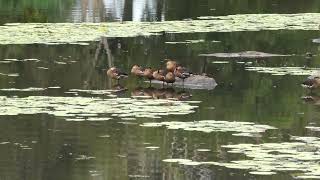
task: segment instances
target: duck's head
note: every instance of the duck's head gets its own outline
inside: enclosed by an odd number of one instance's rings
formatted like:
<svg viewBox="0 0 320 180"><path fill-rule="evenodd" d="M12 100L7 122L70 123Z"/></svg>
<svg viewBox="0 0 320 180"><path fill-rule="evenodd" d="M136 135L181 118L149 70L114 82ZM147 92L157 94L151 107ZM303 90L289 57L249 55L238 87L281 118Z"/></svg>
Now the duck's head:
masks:
<svg viewBox="0 0 320 180"><path fill-rule="evenodd" d="M177 65L176 61L174 61L170 60L166 62L166 68L167 70L172 72L176 69Z"/></svg>

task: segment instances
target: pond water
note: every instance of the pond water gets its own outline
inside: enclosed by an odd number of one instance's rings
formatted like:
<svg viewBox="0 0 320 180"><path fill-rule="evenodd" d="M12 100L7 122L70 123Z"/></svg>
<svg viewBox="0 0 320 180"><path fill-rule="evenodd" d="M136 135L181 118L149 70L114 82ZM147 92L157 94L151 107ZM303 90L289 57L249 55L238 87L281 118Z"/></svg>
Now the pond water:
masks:
<svg viewBox="0 0 320 180"><path fill-rule="evenodd" d="M49 179L163 179L186 180L197 179L208 180L219 179L223 180L236 179L268 179L319 178L320 174L319 158L320 94L311 94L299 85L311 72L319 70L320 45L311 41L320 37L319 31L285 30L274 31L189 33L164 33L158 36L121 38L103 38L99 41L82 44L56 44L52 45L38 44L21 45L9 44L0 46L0 179L28 179L32 180ZM98 22L121 21L162 21L192 19L201 16L258 13L320 13L320 1L276 0L232 1L218 0L214 1L176 0L172 1L162 0L63 0L23 0L19 1L0 1L0 23L27 22ZM128 72L134 64L158 68L162 67L166 58L175 59L195 73L200 74L206 73L219 84L212 90L204 90L175 87L162 88L158 83L151 85L132 76L121 82L122 87L118 86L106 76L105 69L113 64ZM199 54L226 53L236 53L246 51L256 51L290 56L280 56L264 58L199 56ZM141 95L152 96L156 99L141 98ZM313 53L313 57L306 57L306 53Z"/></svg>

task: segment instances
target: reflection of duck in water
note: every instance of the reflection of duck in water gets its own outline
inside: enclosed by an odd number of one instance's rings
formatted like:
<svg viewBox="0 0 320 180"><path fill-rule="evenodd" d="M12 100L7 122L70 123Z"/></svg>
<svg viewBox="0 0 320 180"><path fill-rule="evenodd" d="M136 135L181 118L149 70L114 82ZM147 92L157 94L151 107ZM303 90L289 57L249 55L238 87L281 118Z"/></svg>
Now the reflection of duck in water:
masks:
<svg viewBox="0 0 320 180"><path fill-rule="evenodd" d="M111 67L111 68L107 70L107 76L113 79L117 80L117 83L118 85L120 80L128 77L128 74L121 71L119 71L121 70L115 67Z"/></svg>
<svg viewBox="0 0 320 180"><path fill-rule="evenodd" d="M320 96L310 95L302 97L302 100L304 100L304 102L316 105L320 105Z"/></svg>
<svg viewBox="0 0 320 180"><path fill-rule="evenodd" d="M191 98L192 96L189 92L185 91L176 92L173 88L163 88L159 89L151 87L147 88L143 88L139 87L132 91L131 95L134 96L143 96L150 97L154 99L170 99L183 100L187 100Z"/></svg>
<svg viewBox="0 0 320 180"><path fill-rule="evenodd" d="M312 90L320 88L320 76L318 75L311 75L313 76L309 76L302 84L303 87Z"/></svg>

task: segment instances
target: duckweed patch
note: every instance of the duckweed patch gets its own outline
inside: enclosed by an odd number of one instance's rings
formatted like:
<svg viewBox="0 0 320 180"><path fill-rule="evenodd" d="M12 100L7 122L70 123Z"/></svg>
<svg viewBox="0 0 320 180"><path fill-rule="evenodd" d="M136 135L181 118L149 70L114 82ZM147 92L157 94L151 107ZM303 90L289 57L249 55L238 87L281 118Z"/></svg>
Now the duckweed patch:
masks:
<svg viewBox="0 0 320 180"><path fill-rule="evenodd" d="M64 118L68 121L104 121L109 120L114 117L123 118L135 118L139 117L146 118L160 118L164 116L176 114L191 114L199 106L191 105L187 102L163 99L164 100L123 98L111 98L105 99L97 97L62 97L40 96L31 96L22 98L16 97L12 97L0 96L1 101L0 106L0 115L9 115L32 114L42 114L42 113Z"/></svg>
<svg viewBox="0 0 320 180"><path fill-rule="evenodd" d="M10 23L0 27L0 44L32 44L36 43L52 45L53 44L62 44L66 43L73 44L88 45L84 42L99 40L100 36L111 37L127 37L146 36L163 34L163 32L172 33L216 32L252 31L271 30L317 30L319 25L320 13L302 13L300 14L243 14L223 16L207 17L200 17L196 20L182 21L145 22L121 22L99 23L14 23Z"/></svg>
<svg viewBox="0 0 320 180"><path fill-rule="evenodd" d="M294 178L301 179L319 179L320 175L320 167L319 162L320 158L320 154L319 150L320 146L320 138L314 137L292 137L293 142L274 143L252 144L245 144L225 145L221 147L226 149L228 153L244 154L247 158L243 160L235 160L228 162L198 162L186 159L165 159L164 162L171 163L178 163L183 165L184 163L198 165L211 165L229 168L232 169L246 170L249 174L263 176L273 175L282 172L289 172Z"/></svg>
<svg viewBox="0 0 320 180"><path fill-rule="evenodd" d="M245 52L231 53L222 53L204 54L199 54L199 56L211 57L228 58L259 58L276 57L289 56L291 55L274 54L261 52L253 51L243 51Z"/></svg>
<svg viewBox="0 0 320 180"><path fill-rule="evenodd" d="M250 71L254 71L260 73L265 73L273 75L281 75L279 76L287 75L291 75L304 76L308 75L317 74L318 73L320 69L318 68L313 68L295 67L246 67L245 70Z"/></svg>
<svg viewBox="0 0 320 180"><path fill-rule="evenodd" d="M159 127L164 126L169 129L181 129L187 131L196 131L208 133L215 132L234 132L233 136L261 137L261 133L262 133L266 131L266 130L277 129L277 128L267 125L260 125L250 122L237 122L225 121L205 120L201 120L203 121L189 122L180 122L174 121L170 122L150 123L145 123L140 126L149 127Z"/></svg>

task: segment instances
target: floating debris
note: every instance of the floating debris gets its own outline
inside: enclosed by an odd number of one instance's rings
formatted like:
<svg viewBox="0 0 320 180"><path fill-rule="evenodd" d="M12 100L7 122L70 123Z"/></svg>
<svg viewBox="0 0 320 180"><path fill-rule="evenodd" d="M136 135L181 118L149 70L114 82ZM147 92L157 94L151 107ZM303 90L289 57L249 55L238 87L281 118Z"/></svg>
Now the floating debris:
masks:
<svg viewBox="0 0 320 180"><path fill-rule="evenodd" d="M266 130L277 129L277 128L267 125L258 125L251 122L238 122L224 121L206 120L202 120L204 121L185 122L181 122L173 121L169 122L151 123L145 123L139 126L148 127L157 127L166 126L166 128L171 129L182 129L186 131L196 131L209 133L214 132L238 132L237 134L233 134L233 135L238 136L242 136L257 137L261 136L260 133L262 133L266 131Z"/></svg>
<svg viewBox="0 0 320 180"><path fill-rule="evenodd" d="M222 53L204 54L199 54L199 56L211 57L228 58L260 58L275 57L290 56L292 55L288 55L274 54L261 52L253 51L243 51L245 52L231 53Z"/></svg>

